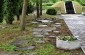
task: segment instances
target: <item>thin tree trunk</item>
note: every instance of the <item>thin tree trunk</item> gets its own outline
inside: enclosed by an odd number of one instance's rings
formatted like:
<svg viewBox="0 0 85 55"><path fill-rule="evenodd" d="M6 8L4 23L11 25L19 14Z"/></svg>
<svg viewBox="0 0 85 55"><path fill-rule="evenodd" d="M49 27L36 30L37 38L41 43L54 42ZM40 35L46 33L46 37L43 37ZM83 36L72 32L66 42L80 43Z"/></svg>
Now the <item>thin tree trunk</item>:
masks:
<svg viewBox="0 0 85 55"><path fill-rule="evenodd" d="M37 14L37 18L41 17L40 16L39 11L39 0L36 0L36 4Z"/></svg>
<svg viewBox="0 0 85 55"><path fill-rule="evenodd" d="M23 0L23 4L22 13L21 24L21 30L24 31L25 29L25 20L26 16L27 4L27 0Z"/></svg>
<svg viewBox="0 0 85 55"><path fill-rule="evenodd" d="M42 15L42 0L40 0L40 15Z"/></svg>
<svg viewBox="0 0 85 55"><path fill-rule="evenodd" d="M19 15L17 15L17 19L19 22L20 18Z"/></svg>

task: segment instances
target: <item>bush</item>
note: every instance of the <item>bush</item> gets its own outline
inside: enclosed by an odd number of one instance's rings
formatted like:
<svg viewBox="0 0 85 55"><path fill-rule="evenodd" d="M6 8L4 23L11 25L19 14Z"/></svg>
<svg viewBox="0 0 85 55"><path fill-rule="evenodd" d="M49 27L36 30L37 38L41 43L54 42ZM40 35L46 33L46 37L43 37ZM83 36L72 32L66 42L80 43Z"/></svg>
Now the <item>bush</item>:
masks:
<svg viewBox="0 0 85 55"><path fill-rule="evenodd" d="M46 12L46 14L52 15L56 15L57 11L53 8L49 8Z"/></svg>
<svg viewBox="0 0 85 55"><path fill-rule="evenodd" d="M61 40L68 41L74 41L78 39L72 36L62 36L58 38Z"/></svg>

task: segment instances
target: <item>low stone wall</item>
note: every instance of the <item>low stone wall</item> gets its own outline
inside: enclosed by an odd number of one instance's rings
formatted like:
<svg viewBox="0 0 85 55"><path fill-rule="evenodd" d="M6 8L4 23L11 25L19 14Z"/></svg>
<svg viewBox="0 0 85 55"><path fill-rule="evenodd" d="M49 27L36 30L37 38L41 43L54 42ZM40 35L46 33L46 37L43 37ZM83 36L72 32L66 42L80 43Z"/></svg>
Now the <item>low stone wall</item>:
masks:
<svg viewBox="0 0 85 55"><path fill-rule="evenodd" d="M80 48L80 41L77 40L73 41L69 41L59 40L57 36L56 41L56 47L62 49L67 50L71 50Z"/></svg>

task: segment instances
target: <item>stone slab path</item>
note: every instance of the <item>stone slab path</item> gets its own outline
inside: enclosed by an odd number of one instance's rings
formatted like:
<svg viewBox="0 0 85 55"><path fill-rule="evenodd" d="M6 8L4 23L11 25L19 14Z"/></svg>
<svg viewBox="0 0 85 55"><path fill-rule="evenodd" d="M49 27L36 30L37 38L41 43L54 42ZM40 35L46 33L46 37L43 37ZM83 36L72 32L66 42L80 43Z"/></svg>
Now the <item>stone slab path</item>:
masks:
<svg viewBox="0 0 85 55"><path fill-rule="evenodd" d="M61 16L64 20L72 33L74 36L75 37L79 40L81 41L81 48L85 54L85 16L81 15L74 15L68 14L70 15L61 15Z"/></svg>

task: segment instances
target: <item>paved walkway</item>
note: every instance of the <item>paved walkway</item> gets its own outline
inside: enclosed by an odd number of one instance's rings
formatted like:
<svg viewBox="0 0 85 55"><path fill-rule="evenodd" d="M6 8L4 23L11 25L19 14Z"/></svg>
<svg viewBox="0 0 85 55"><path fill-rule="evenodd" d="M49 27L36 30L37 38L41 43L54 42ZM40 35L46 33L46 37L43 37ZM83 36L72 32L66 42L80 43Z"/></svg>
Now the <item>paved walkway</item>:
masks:
<svg viewBox="0 0 85 55"><path fill-rule="evenodd" d="M62 16L70 30L74 36L74 37L78 37L76 38L81 41L81 47L84 53L85 53L85 16L79 15L72 15L68 14L70 15L62 15Z"/></svg>

